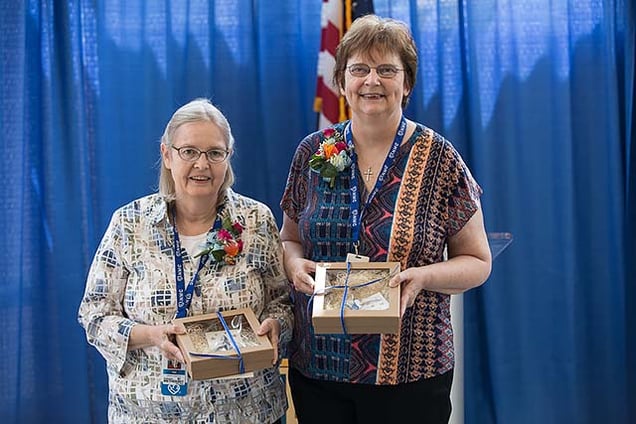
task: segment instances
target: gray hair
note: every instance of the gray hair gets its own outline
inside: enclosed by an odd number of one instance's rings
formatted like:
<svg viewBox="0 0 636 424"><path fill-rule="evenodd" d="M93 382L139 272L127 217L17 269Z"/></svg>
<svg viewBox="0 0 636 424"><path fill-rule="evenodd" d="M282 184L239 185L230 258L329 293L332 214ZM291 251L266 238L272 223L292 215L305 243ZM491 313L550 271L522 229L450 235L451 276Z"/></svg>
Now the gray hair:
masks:
<svg viewBox="0 0 636 424"><path fill-rule="evenodd" d="M232 152L235 140L232 134L230 125L227 119L219 109L212 104L210 100L203 98L197 98L182 106L175 111L167 125L161 138L161 143L169 147L173 145L173 138L176 131L183 124L195 122L210 122L217 126L221 131L224 137L227 149ZM171 171L165 165L161 159L159 182L159 192L168 203L176 199L175 186ZM218 198L218 202L222 202L225 197L226 192L234 183L234 172L230 161L231 157L227 157L228 166L223 183L220 188Z"/></svg>

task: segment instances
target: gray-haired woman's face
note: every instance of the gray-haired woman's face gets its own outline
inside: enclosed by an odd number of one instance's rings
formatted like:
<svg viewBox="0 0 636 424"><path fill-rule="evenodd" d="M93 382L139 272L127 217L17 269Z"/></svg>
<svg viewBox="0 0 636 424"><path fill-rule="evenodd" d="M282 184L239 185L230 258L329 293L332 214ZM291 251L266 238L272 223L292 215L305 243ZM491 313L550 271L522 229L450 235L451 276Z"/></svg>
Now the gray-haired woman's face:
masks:
<svg viewBox="0 0 636 424"><path fill-rule="evenodd" d="M223 160L216 162L212 160L223 152L227 151L226 141L219 127L208 121L186 123L182 125L173 133L172 146L161 144L162 158L164 164L171 172L175 187L175 193L177 200L207 197L215 201L218 196L219 190L222 185L229 165L228 161L229 153ZM199 154L195 160L191 161L197 155L193 149L207 153ZM180 153L175 149L181 149Z"/></svg>

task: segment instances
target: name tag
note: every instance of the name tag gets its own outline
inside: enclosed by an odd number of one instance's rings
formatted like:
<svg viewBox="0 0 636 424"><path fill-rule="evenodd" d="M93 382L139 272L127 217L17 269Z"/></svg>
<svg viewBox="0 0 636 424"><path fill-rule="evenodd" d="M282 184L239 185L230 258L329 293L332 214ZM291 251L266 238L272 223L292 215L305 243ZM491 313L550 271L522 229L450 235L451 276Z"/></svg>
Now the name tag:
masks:
<svg viewBox="0 0 636 424"><path fill-rule="evenodd" d="M187 371L184 364L178 361L167 359L164 355L162 358L162 367L161 390L162 395L169 396L186 396L188 387L188 378Z"/></svg>

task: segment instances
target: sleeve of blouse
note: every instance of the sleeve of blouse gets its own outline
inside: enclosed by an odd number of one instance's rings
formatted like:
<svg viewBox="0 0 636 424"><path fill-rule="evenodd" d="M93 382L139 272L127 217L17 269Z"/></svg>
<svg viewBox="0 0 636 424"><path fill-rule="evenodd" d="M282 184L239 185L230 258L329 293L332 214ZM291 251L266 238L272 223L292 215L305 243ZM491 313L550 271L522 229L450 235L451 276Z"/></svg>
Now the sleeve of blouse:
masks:
<svg viewBox="0 0 636 424"><path fill-rule="evenodd" d="M447 234L451 236L459 232L475 213L479 207L479 199L482 194L482 189L473 177L469 169L456 149L447 141L445 141L446 145L445 149L448 169L452 176L453 184L450 185L450 191L447 206L447 212L448 216L447 225Z"/></svg>
<svg viewBox="0 0 636 424"><path fill-rule="evenodd" d="M97 250L88 274L84 295L81 301L78 314L78 321L85 330L88 343L94 346L106 360L108 367L120 373L126 360L129 335L135 322L125 317L123 310L123 300L129 272L122 259L122 247L125 240L124 226L122 224L121 215L118 210L114 214Z"/></svg>
<svg viewBox="0 0 636 424"><path fill-rule="evenodd" d="M265 288L265 302L264 309L260 317L261 321L266 318L275 318L281 323L281 332L279 338L280 349L281 353L285 351L287 345L291 339L291 334L293 326L293 316L291 308L290 293L290 287L283 267L282 244L275 219L270 209L263 206L260 223L263 227L258 233L269 235L267 252L266 265L263 276Z"/></svg>

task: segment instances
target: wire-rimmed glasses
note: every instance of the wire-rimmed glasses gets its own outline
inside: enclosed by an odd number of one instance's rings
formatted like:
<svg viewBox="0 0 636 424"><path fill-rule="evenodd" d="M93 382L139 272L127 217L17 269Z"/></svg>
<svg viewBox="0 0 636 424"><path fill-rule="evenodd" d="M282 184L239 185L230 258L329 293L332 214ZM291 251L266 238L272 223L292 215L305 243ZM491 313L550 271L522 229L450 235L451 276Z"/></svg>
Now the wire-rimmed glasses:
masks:
<svg viewBox="0 0 636 424"><path fill-rule="evenodd" d="M346 68L350 73L353 77L366 77L371 71L371 69L375 69L378 76L382 78L389 79L394 78L399 72L405 70L391 64L383 64L373 67L363 63L357 63L351 65Z"/></svg>
<svg viewBox="0 0 636 424"><path fill-rule="evenodd" d="M208 161L214 163L219 163L224 161L229 155L229 151L224 149L220 149L216 148L205 151L200 150L194 147L188 146L178 147L170 146L178 152L179 157L185 161L190 162L195 162L199 159L202 154L205 154Z"/></svg>

